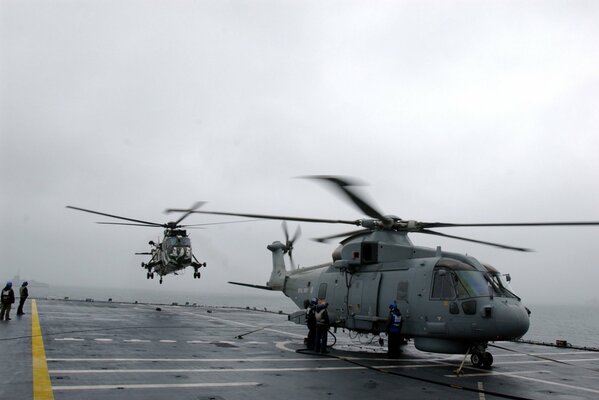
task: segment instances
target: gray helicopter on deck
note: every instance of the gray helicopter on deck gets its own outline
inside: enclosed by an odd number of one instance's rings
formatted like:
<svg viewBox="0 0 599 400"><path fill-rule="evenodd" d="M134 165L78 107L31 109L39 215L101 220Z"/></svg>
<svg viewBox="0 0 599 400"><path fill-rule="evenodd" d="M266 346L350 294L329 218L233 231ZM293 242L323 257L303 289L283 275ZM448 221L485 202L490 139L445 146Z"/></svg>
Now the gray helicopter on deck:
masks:
<svg viewBox="0 0 599 400"><path fill-rule="evenodd" d="M166 210L171 212L200 213L305 222L356 225L362 229L317 239L321 243L337 238L344 238L332 254L332 261L319 265L302 268L286 268L284 254L292 255L293 243L299 236L299 230L291 240L284 224L286 243L277 241L267 246L273 257L273 270L266 286L235 282L228 283L261 289L281 291L300 308L304 308L312 297L328 300L330 321L333 327L377 335L385 331L390 303L397 305L403 316L402 337L413 340L417 349L428 352L471 355L471 362L478 367L491 367L494 357L486 350L490 341L510 340L521 337L528 331L530 312L509 286L509 275L503 275L493 267L467 255L413 245L407 234L413 232L441 236L518 251L531 251L527 249L450 235L435 231L430 228L521 226L554 226L599 225L599 222L491 223L461 224L404 220L396 216L382 214L356 191L357 183L351 179L333 176L310 176L330 185L370 218L351 220L341 220L178 209ZM304 323L305 312L301 310L288 317L298 323Z"/></svg>
<svg viewBox="0 0 599 400"><path fill-rule="evenodd" d="M194 279L198 279L202 276L199 270L202 267L206 267L206 263L200 263L193 253L190 239L185 228L191 229L202 226L209 225L213 225L215 223L187 225L179 224L194 211L201 206L204 202L197 202L191 207L189 212L181 216L177 221L164 223L158 223L129 218L71 206L65 207L76 210L132 222L133 223L97 222L99 224L121 225L149 227L160 227L164 228L163 237L162 241L158 243L152 241L148 241L151 248L150 252L139 252L134 254L139 255L147 255L151 256L149 262L141 262L141 267L147 270L147 279L153 279L156 273L159 277L159 283L162 284L164 276L172 273L176 275L180 271L191 266L194 270Z"/></svg>

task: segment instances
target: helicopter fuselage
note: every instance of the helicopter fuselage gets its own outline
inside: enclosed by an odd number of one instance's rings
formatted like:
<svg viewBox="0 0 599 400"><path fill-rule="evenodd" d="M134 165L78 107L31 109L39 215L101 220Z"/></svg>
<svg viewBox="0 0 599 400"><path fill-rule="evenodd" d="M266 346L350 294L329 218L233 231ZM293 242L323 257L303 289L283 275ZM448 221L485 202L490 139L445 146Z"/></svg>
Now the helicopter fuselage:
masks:
<svg viewBox="0 0 599 400"><path fill-rule="evenodd" d="M194 268L194 278L199 278L201 274L197 271L200 267L205 266L205 263L201 264L194 259L190 239L187 235L185 230L178 230L166 229L163 241L160 243L149 242L153 247L151 254L151 260L147 263L142 263L142 267L148 270L147 275L148 279L153 278L153 273L157 273L161 278L162 283L162 276L173 273L174 274L190 266Z"/></svg>
<svg viewBox="0 0 599 400"><path fill-rule="evenodd" d="M413 339L417 348L424 351L465 354L468 349L480 344L484 347L488 341L508 340L520 337L527 332L529 325L528 311L495 269L482 264L472 257L428 248L413 246L405 234L379 232L345 241L333 254L334 262L317 266L282 272L279 268L284 261L276 241L268 247L273 253L274 269L268 286L281 291L302 309L311 298L325 299L329 304L328 313L333 326L361 332L377 334L385 331L390 304L397 304L403 316L402 336ZM289 318L303 324L303 311L298 311Z"/></svg>

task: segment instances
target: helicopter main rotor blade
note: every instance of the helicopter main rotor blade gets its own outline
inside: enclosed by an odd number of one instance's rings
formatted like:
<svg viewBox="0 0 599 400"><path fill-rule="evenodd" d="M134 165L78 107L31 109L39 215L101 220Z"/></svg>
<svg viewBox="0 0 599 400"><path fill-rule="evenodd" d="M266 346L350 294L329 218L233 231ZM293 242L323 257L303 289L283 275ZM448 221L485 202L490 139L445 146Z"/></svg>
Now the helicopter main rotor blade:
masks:
<svg viewBox="0 0 599 400"><path fill-rule="evenodd" d="M525 252L531 252L534 250L530 249L517 247L499 244L497 243L482 241L463 237L451 235L446 234L426 229L422 229L416 233L421 233L434 235L451 238L475 243L488 245L505 249L520 251Z"/></svg>
<svg viewBox="0 0 599 400"><path fill-rule="evenodd" d="M329 236L317 238L312 238L311 240L322 243L326 243L333 239L343 237L348 237L363 233L369 233L373 231L372 229L360 229L362 230L358 230L331 235Z"/></svg>
<svg viewBox="0 0 599 400"><path fill-rule="evenodd" d="M201 201L197 201L197 202L193 204L191 208L189 208L176 222L175 220L175 225L179 225L179 224L182 220L186 218L198 208L205 204L206 202Z"/></svg>
<svg viewBox="0 0 599 400"><path fill-rule="evenodd" d="M420 226L424 228L465 227L498 227L507 226L505 227L514 226L595 226L599 225L599 221L582 221L578 222L574 221L572 222L547 222L519 223L470 223L464 224L442 223L438 222L430 223L420 223Z"/></svg>
<svg viewBox="0 0 599 400"><path fill-rule="evenodd" d="M117 225L135 226L150 227L161 227L164 225L160 224L142 224L126 223L122 223L102 222L95 222L98 224Z"/></svg>
<svg viewBox="0 0 599 400"><path fill-rule="evenodd" d="M124 217L100 212L81 208L72 206L66 206L66 208L72 209L76 210L90 213L104 216L123 220L140 223L142 224L146 224L150 226L164 226L164 224L152 222L141 220Z"/></svg>
<svg viewBox="0 0 599 400"><path fill-rule="evenodd" d="M239 223L243 223L261 221L258 219L254 219L250 220L242 220L232 221L222 222L208 223L194 224L184 225L180 225L180 227L185 228L190 228L205 226L218 225L222 225Z"/></svg>
<svg viewBox="0 0 599 400"><path fill-rule="evenodd" d="M268 215L260 214L238 213L227 212L209 211L193 211L192 213L202 214L219 215L233 216L264 219L281 220L304 222L324 223L341 224L347 224L360 226L362 220L337 220L331 219L309 218L298 217L282 216ZM174 212L186 212L189 210L181 209L167 209L166 211L167 213Z"/></svg>
<svg viewBox="0 0 599 400"><path fill-rule="evenodd" d="M313 176L305 176L301 178L320 180L330 183L336 189L340 191L356 206L363 212L370 217L378 219L382 221L389 221L389 218L385 216L361 196L350 188L361 185L356 181L346 177L322 175L315 175Z"/></svg>

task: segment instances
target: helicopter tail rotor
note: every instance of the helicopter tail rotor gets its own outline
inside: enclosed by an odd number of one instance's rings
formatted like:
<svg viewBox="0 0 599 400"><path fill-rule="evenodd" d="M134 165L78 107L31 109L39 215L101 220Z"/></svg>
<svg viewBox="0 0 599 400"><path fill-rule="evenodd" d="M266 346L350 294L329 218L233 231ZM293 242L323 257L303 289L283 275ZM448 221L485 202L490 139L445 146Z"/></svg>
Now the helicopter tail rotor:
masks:
<svg viewBox="0 0 599 400"><path fill-rule="evenodd" d="M288 228L286 221L282 221L282 228L284 232L285 236L285 246L284 253L288 253L290 260L292 270L293 269L298 268L294 262L293 257L293 253L294 243L301 235L301 228L299 224L292 238L290 240Z"/></svg>

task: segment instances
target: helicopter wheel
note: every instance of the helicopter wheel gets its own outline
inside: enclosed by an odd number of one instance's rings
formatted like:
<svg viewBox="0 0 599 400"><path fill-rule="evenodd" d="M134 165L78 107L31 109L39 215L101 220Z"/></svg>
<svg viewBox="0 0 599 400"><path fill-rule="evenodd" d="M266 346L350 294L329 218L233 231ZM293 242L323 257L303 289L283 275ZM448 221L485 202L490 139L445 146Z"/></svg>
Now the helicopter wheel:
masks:
<svg viewBox="0 0 599 400"><path fill-rule="evenodd" d="M476 352L471 355L471 363L477 368L479 368L483 366L483 355L480 353Z"/></svg>
<svg viewBox="0 0 599 400"><path fill-rule="evenodd" d="M152 271L150 274L149 272L150 279L154 279L154 274Z"/></svg>
<svg viewBox="0 0 599 400"><path fill-rule="evenodd" d="M487 352L485 352L482 356L482 364L484 368L490 368L493 362L493 357L491 353Z"/></svg>
<svg viewBox="0 0 599 400"><path fill-rule="evenodd" d="M491 353L487 352L482 353L476 352L471 355L471 361L474 366L478 368L490 368L493 363L493 357Z"/></svg>
<svg viewBox="0 0 599 400"><path fill-rule="evenodd" d="M194 279L200 279L201 275L200 272L194 272Z"/></svg>
<svg viewBox="0 0 599 400"><path fill-rule="evenodd" d="M160 277L159 283L162 284L162 277Z"/></svg>

